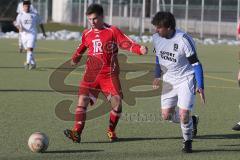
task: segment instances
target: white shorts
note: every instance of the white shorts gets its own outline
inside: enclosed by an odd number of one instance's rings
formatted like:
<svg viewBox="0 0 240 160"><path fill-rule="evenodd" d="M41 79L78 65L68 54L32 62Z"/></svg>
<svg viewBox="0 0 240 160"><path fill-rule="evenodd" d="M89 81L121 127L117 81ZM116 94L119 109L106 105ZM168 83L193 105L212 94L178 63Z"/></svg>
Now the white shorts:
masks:
<svg viewBox="0 0 240 160"><path fill-rule="evenodd" d="M24 49L31 48L35 48L36 38L36 34L29 33L24 32L20 33L21 35L22 45L23 43Z"/></svg>
<svg viewBox="0 0 240 160"><path fill-rule="evenodd" d="M190 75L185 77L181 79L169 78L170 77L164 78L163 79L162 92L161 99L161 103L162 109L165 109L174 107L178 106L180 108L192 111L195 102L196 86L196 82L193 74Z"/></svg>

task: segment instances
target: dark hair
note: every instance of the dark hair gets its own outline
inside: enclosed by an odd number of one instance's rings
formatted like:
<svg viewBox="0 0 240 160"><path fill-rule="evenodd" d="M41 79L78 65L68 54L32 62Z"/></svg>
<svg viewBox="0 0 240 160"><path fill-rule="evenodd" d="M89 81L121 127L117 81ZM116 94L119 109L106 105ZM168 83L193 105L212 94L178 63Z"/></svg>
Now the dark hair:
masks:
<svg viewBox="0 0 240 160"><path fill-rule="evenodd" d="M163 12L159 11L161 12L157 12L153 18L151 22L154 26L160 26L168 28L170 27L170 28L175 30L176 24L175 19L173 14L169 12Z"/></svg>
<svg viewBox="0 0 240 160"><path fill-rule="evenodd" d="M24 0L23 3L23 5L31 5L31 4L30 0Z"/></svg>
<svg viewBox="0 0 240 160"><path fill-rule="evenodd" d="M100 16L103 16L103 7L101 5L97 4L92 4L88 6L86 13L86 15L89 15L95 13Z"/></svg>

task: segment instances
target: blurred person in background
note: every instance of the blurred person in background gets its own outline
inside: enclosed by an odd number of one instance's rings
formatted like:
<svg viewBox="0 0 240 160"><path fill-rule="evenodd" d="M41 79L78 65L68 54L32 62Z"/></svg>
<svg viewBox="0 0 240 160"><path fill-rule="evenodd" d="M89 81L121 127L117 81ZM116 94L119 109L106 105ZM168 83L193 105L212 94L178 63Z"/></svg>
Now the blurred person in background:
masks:
<svg viewBox="0 0 240 160"><path fill-rule="evenodd" d="M37 25L40 25L40 27L43 33L43 36L46 37L45 30L41 21L41 19L38 14L30 10L31 2L27 0L24 0L23 3L23 12L19 13L16 19L16 23L15 24L18 29L21 36L21 41L25 50L27 50L26 61L24 64L25 68L30 70L36 68L36 63L33 50L34 50L37 36Z"/></svg>
<svg viewBox="0 0 240 160"><path fill-rule="evenodd" d="M23 12L24 11L23 6L23 1L25 0L20 0L17 7L16 11L17 15ZM24 48L23 45L22 41L21 40L21 34L19 33L18 41L19 43L18 42L19 49L19 53L23 53ZM38 13L35 7L31 4L30 7L30 11L35 13L38 14ZM14 21L14 25L16 26L16 21Z"/></svg>

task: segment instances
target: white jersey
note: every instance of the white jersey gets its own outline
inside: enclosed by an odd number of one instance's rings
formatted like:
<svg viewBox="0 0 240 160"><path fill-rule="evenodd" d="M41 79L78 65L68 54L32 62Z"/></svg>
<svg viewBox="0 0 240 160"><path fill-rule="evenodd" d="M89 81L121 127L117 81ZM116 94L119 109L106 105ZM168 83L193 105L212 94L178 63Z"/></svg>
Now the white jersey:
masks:
<svg viewBox="0 0 240 160"><path fill-rule="evenodd" d="M194 42L191 37L184 32L180 30L177 30L172 38L168 39L162 37L157 33L156 32L153 36L153 43L156 54L158 58L159 63L163 72L163 79L165 80L170 78L171 79L183 79L189 75L193 74L194 72L192 65L189 62L187 58L194 54L196 54L195 46Z"/></svg>
<svg viewBox="0 0 240 160"><path fill-rule="evenodd" d="M23 12L23 2L20 2L18 5L16 12L18 13L18 14ZM31 11L37 14L37 12L36 7L35 9L31 3L30 7L30 11Z"/></svg>
<svg viewBox="0 0 240 160"><path fill-rule="evenodd" d="M39 15L33 12L25 13L27 12L23 12L19 14L18 15L16 21L16 26L19 26L23 31L24 32L33 34L37 34L37 25L38 25L42 23L40 18Z"/></svg>

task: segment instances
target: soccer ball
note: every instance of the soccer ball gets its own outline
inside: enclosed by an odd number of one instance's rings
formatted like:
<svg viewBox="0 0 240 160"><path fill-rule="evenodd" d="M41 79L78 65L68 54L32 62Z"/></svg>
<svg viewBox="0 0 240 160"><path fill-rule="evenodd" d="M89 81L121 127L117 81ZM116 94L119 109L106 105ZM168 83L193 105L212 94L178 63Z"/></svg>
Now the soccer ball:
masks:
<svg viewBox="0 0 240 160"><path fill-rule="evenodd" d="M29 137L28 141L28 145L31 151L37 153L43 152L47 150L49 142L49 140L47 136L46 135L46 134L40 132L36 132L34 133Z"/></svg>

